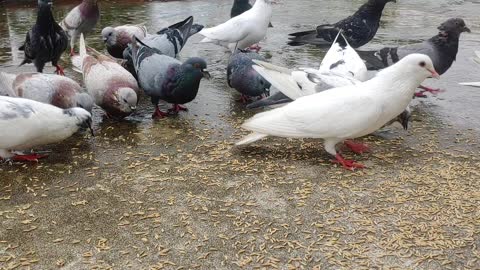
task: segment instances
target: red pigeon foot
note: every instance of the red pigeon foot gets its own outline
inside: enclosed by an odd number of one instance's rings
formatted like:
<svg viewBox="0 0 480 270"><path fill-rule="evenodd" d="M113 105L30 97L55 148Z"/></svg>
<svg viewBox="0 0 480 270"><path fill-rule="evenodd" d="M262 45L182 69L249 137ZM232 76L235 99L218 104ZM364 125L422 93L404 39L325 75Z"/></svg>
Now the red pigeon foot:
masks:
<svg viewBox="0 0 480 270"><path fill-rule="evenodd" d="M439 89L435 89L428 87L427 87L420 85L419 88L422 89L420 92L416 92L415 95L417 97L426 97L425 92L428 92L434 95L436 95L440 93L445 92L445 90Z"/></svg>
<svg viewBox="0 0 480 270"><path fill-rule="evenodd" d="M258 53L261 49L263 47L261 47L257 44L255 44L251 46L247 49L254 51Z"/></svg>
<svg viewBox="0 0 480 270"><path fill-rule="evenodd" d="M334 163L341 164L345 169L353 171L356 169L362 169L366 168L365 166L352 160L347 160L343 158L341 154L337 153L335 158L337 159L331 161Z"/></svg>
<svg viewBox="0 0 480 270"><path fill-rule="evenodd" d="M43 155L32 153L33 154L25 155L15 155L15 156L11 158L11 160L16 161L21 161L34 162L38 162L38 160L44 158L48 157L48 155Z"/></svg>
<svg viewBox="0 0 480 270"><path fill-rule="evenodd" d="M364 154L362 153L367 152L370 150L368 146L364 144L360 143L354 143L356 142L349 140L345 140L344 143L351 151L357 154Z"/></svg>
<svg viewBox="0 0 480 270"><path fill-rule="evenodd" d="M168 116L170 114L161 111L158 107L154 110L156 111L152 114L152 118L155 119L160 119Z"/></svg>
<svg viewBox="0 0 480 270"><path fill-rule="evenodd" d="M181 111L188 111L188 108L185 107L178 104L174 104L172 108L170 109L169 110L170 113L179 113Z"/></svg>
<svg viewBox="0 0 480 270"><path fill-rule="evenodd" d="M58 75L65 76L64 69L59 65L54 66L56 67L56 69L55 73Z"/></svg>
<svg viewBox="0 0 480 270"><path fill-rule="evenodd" d="M250 102L251 101L250 97L242 94L240 98L239 100L238 98L238 102L240 102L244 104L246 104Z"/></svg>

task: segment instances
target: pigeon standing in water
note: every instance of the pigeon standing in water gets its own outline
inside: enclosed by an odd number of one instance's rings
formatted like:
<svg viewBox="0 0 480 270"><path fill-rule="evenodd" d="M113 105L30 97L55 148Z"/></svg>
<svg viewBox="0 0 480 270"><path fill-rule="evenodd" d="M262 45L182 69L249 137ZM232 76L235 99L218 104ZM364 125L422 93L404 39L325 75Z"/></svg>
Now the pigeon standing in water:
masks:
<svg viewBox="0 0 480 270"><path fill-rule="evenodd" d="M12 74L0 72L0 95L5 95L15 97L20 97L33 100L44 103L50 104L58 107L64 109L75 107L79 107L91 112L93 105L93 99L88 93L84 92L79 84L73 80L64 76L54 75L55 74L32 73Z"/></svg>
<svg viewBox="0 0 480 270"><path fill-rule="evenodd" d="M353 48L357 48L363 46L373 39L379 27L380 21L384 7L389 2L396 2L396 0L368 0L368 2L361 6L355 14L334 24L326 24L317 26L316 30L300 32L290 34L290 40L287 44L294 46L309 44L327 47L331 45L340 30L342 30L348 42ZM340 44L343 46L346 44Z"/></svg>
<svg viewBox="0 0 480 270"><path fill-rule="evenodd" d="M151 97L151 100L155 107L155 111L152 118L162 118L169 115L169 113L178 114L178 112L187 109L179 105L190 102L196 98L201 80L203 78L210 78L210 74L206 71L207 65L204 59L196 57L189 58L183 63L176 59L162 54L157 50L149 47L144 44L139 45L140 40L134 40L132 44L132 55L135 70L138 76L138 80L141 87L147 95ZM163 112L159 109L158 104L160 100L173 104L173 106L168 113Z"/></svg>
<svg viewBox="0 0 480 270"><path fill-rule="evenodd" d="M125 25L114 27L106 27L102 30L101 34L106 46L108 53L112 56L116 58L123 58L123 53L124 51L132 41L132 37L135 36L140 39L144 39L147 34L147 29L144 24L138 24L136 25Z"/></svg>
<svg viewBox="0 0 480 270"><path fill-rule="evenodd" d="M436 69L440 75L445 73L451 66L456 59L459 45L459 39L462 32L470 32L463 19L459 18L450 18L438 27L439 33L431 38L421 43L408 45L397 47L386 47L378 51L357 51L366 62L368 70L376 70L384 68L398 61L407 55L414 53L420 53L428 55L431 58ZM442 90L419 86L423 90L415 95L417 96L424 97L424 92L429 92L436 94Z"/></svg>
<svg viewBox="0 0 480 270"><path fill-rule="evenodd" d="M253 132L236 145L248 144L269 136L274 136L292 138L323 138L325 150L336 158L335 162L340 164L347 169L364 168L364 166L353 161L344 159L342 155L336 151L336 145L341 142L345 142L346 146L355 152L361 153L369 149L366 145L354 143L350 140L367 135L379 129L392 119L403 112L412 99L415 89L428 77L438 77L432 62L428 56L421 54L413 54L406 57L394 65L380 72L372 79L359 84L329 90L308 96L299 98L283 107L255 115L254 117L244 123L242 127Z"/></svg>
<svg viewBox="0 0 480 270"><path fill-rule="evenodd" d="M265 38L267 30L272 14L272 0L257 0L252 8L220 25L210 28L206 28L199 32L200 34L206 37L201 42L207 42L216 43L227 46L233 52L237 49L245 49L259 42Z"/></svg>
<svg viewBox="0 0 480 270"><path fill-rule="evenodd" d="M94 28L98 21L100 17L100 13L98 3L99 0L83 0L81 4L80 4L70 11L60 24L70 37L70 54L74 56L74 47L76 43L77 38L83 33L84 35L89 32Z"/></svg>
<svg viewBox="0 0 480 270"><path fill-rule="evenodd" d="M190 37L203 29L203 25L193 24L194 18L191 16L184 20L162 29L153 35L148 35L141 41L146 45L159 51L164 55L169 56L173 58L177 57L180 52L183 48ZM128 61L124 62L124 67L136 76L133 66L132 57L132 50L130 46L123 51L123 58ZM140 37L136 36L137 38L141 39Z"/></svg>
<svg viewBox="0 0 480 270"><path fill-rule="evenodd" d="M231 18L235 17L239 15L252 8L252 6L249 2L249 0L234 0L233 7L232 5L231 11L231 15L230 13ZM269 26L269 27L273 27L273 26L270 21Z"/></svg>
<svg viewBox="0 0 480 270"><path fill-rule="evenodd" d="M56 73L64 76L63 68L58 63L61 56L68 46L68 38L66 34L56 22L51 11L51 3L46 0L38 0L38 10L36 23L27 34L24 44L19 49L24 51L25 57L21 65L34 62L37 72L43 72L44 67L47 62L51 62L56 68Z"/></svg>
<svg viewBox="0 0 480 270"><path fill-rule="evenodd" d="M20 150L28 150L34 147L59 142L71 136L81 128L90 128L93 135L91 114L82 108L61 109L51 105L27 99L0 96L0 159L8 159L16 161L38 161L38 159L46 157L46 155L32 154L17 154L11 151Z"/></svg>
<svg viewBox="0 0 480 270"><path fill-rule="evenodd" d="M228 85L241 93L241 101L246 103L253 97L260 97L260 98L269 96L269 91L271 84L266 80L252 68L253 63L253 59L265 61L264 57L254 52L237 50L230 58L227 68L227 77Z"/></svg>
<svg viewBox="0 0 480 270"><path fill-rule="evenodd" d="M94 99L96 104L106 111L108 117L122 118L131 114L136 108L138 101L139 88L137 82L133 76L113 59L94 50L89 48L93 55L88 55L83 34L80 35L80 60L81 66L79 68L83 74L84 83L88 92Z"/></svg>

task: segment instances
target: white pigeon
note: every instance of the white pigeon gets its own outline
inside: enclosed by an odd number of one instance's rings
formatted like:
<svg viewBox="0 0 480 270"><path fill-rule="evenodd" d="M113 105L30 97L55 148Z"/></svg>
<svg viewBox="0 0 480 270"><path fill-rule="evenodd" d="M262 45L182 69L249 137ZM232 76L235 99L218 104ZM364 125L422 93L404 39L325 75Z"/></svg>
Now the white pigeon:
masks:
<svg viewBox="0 0 480 270"><path fill-rule="evenodd" d="M33 100L44 103L50 104L58 107L64 109L75 107L79 107L91 112L94 103L92 97L82 89L78 83L67 77L54 74L36 73L29 73L13 74L2 72L0 72L0 95L4 96L19 97Z"/></svg>
<svg viewBox="0 0 480 270"><path fill-rule="evenodd" d="M363 146L347 140L367 135L381 128L389 121L404 111L412 99L415 89L428 77L439 77L433 66L431 59L427 55L417 54L411 54L393 65L381 71L372 79L358 84L329 90L308 96L299 98L283 107L255 115L241 126L253 133L237 143L237 145L249 144L268 136L274 136L292 138L323 138L325 150L336 158L337 162L347 169L364 168L364 166L353 161L344 159L336 150L336 144L345 141L347 146L354 150L364 151Z"/></svg>
<svg viewBox="0 0 480 270"><path fill-rule="evenodd" d="M136 80L131 73L130 73L109 56L104 55L89 48L93 55L88 55L83 34L80 35L80 50L79 57L81 65L79 68L83 74L84 83L88 92L93 98L96 104L102 108L110 117L121 118L125 117L131 114L136 108L138 101L139 88Z"/></svg>
<svg viewBox="0 0 480 270"><path fill-rule="evenodd" d="M460 85L476 87L480 87L480 82L467 82L463 83L459 83ZM473 59L476 63L480 64L480 51L475 51L475 57Z"/></svg>
<svg viewBox="0 0 480 270"><path fill-rule="evenodd" d="M29 150L34 147L59 142L71 136L81 128L91 128L92 121L91 114L82 108L61 109L51 105L27 99L0 96L0 159L10 159L16 161L37 161L46 155L32 154L25 155L21 154L16 154L12 151L23 150Z"/></svg>
<svg viewBox="0 0 480 270"><path fill-rule="evenodd" d="M265 38L272 14L272 0L257 0L252 8L220 25L210 28L205 28L198 33L206 37L201 42L205 43L210 42L226 45L233 51L236 49L245 49L259 42Z"/></svg>
<svg viewBox="0 0 480 270"><path fill-rule="evenodd" d="M116 58L123 58L123 53L124 51L132 41L133 36L134 36L141 40L147 36L147 29L143 22L142 24L132 25L128 24L115 27L106 27L102 30L101 34L104 42L110 55Z"/></svg>

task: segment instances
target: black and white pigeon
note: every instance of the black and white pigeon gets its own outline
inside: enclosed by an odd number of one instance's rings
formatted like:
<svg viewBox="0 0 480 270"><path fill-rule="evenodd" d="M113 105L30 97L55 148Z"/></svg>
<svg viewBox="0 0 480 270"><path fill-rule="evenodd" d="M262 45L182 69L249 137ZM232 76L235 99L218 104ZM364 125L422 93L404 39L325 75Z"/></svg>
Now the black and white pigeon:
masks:
<svg viewBox="0 0 480 270"><path fill-rule="evenodd" d="M90 128L93 136L92 123L92 117L89 112L81 108L75 108L63 109L47 104L27 99L0 96L0 160L9 159L15 161L36 161L47 156L38 154L18 154L13 151L28 150L38 146L59 142L71 136L81 128Z"/></svg>
<svg viewBox="0 0 480 270"><path fill-rule="evenodd" d="M450 18L438 27L439 33L431 38L421 43L414 44L397 47L386 47L377 51L358 51L359 55L364 59L369 70L377 70L385 68L397 62L407 55L415 53L420 53L428 55L432 60L436 70L441 75L445 73L452 65L456 58L459 46L459 39L462 32L470 32L463 19L459 18ZM423 93L427 91L436 94L441 90L421 86L420 88L423 89L420 93L416 93L417 96L424 96Z"/></svg>
<svg viewBox="0 0 480 270"><path fill-rule="evenodd" d="M262 98L269 96L271 84L261 76L258 72L253 69L252 65L254 64L252 60L254 59L262 61L266 59L256 52L238 50L230 57L227 69L227 81L229 86L241 93L241 101L246 104L251 98L258 97Z"/></svg>
<svg viewBox="0 0 480 270"><path fill-rule="evenodd" d="M184 20L162 29L155 34L151 35L149 34L143 39L141 39L144 44L161 52L161 54L174 58L178 56L178 55L185 45L190 37L201 31L203 29L203 25L193 24L194 18L191 16ZM132 59L132 49L130 45L123 53L123 57L126 61L123 66L135 76Z"/></svg>
<svg viewBox="0 0 480 270"><path fill-rule="evenodd" d="M18 49L24 51L25 57L21 65L34 62L37 72L43 72L44 67L47 62L51 62L56 68L56 73L64 76L63 68L58 63L61 56L68 46L68 38L66 34L56 22L51 11L51 3L47 0L38 0L38 10L36 23L26 35L25 43Z"/></svg>
<svg viewBox="0 0 480 270"><path fill-rule="evenodd" d="M252 6L249 2L249 0L234 0L233 7L232 5L231 11L231 15L230 13L231 18L235 17L239 15L252 8ZM270 21L269 26L269 27L273 27L272 23Z"/></svg>
<svg viewBox="0 0 480 270"><path fill-rule="evenodd" d="M325 47L330 46L333 42L339 31L342 30L348 41L353 48L361 47L371 41L377 32L384 7L389 2L396 2L396 0L368 0L368 2L362 5L355 14L334 24L325 24L317 26L316 30L299 32L290 34L290 38L289 45L294 46L309 44Z"/></svg>
<svg viewBox="0 0 480 270"><path fill-rule="evenodd" d="M210 74L206 71L207 65L206 61L200 58L196 57L189 58L183 63L176 59L162 53L157 49L148 47L146 44L142 44L137 38L132 43L132 54L134 66L138 79L139 85L150 98L155 107L155 111L152 118L162 118L171 114L178 114L178 112L188 110L180 105L193 101L197 95L201 79L204 78L210 78ZM173 106L168 113L163 112L159 109L158 104L160 100L173 104Z"/></svg>

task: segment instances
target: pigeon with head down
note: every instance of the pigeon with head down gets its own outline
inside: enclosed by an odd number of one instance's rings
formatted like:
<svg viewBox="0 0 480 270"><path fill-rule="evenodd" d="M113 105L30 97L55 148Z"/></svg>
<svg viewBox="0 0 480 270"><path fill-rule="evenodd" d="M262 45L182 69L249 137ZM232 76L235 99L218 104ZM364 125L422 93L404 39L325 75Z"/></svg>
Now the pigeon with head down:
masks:
<svg viewBox="0 0 480 270"><path fill-rule="evenodd" d="M431 38L421 43L414 44L397 47L386 47L377 51L357 51L365 61L369 70L376 70L385 68L397 62L401 59L410 54L417 53L427 54L432 60L435 67L439 74L444 74L452 65L456 58L459 46L459 39L462 32L470 32L463 19L459 18L451 18L444 22L438 27L439 33ZM420 86L423 90L415 95L422 96L425 91L433 93L437 93L441 90Z"/></svg>
<svg viewBox="0 0 480 270"><path fill-rule="evenodd" d="M90 128L93 134L91 114L82 108L75 108L63 109L47 104L27 99L0 96L0 159L9 159L15 161L36 161L47 156L38 154L17 154L12 151L19 150L29 150L35 147L62 141L75 133L82 128Z"/></svg>
<svg viewBox="0 0 480 270"><path fill-rule="evenodd" d="M59 74L64 75L63 68L58 63L61 56L68 46L68 38L66 34L56 22L51 11L51 2L44 0L38 0L38 10L36 23L26 35L26 38L24 43L19 49L24 51L24 55L25 57L21 65L34 62L37 72L43 72L44 67L47 62L51 62L56 68L56 73Z"/></svg>
<svg viewBox="0 0 480 270"><path fill-rule="evenodd" d="M197 95L201 79L204 78L210 78L210 74L206 71L207 63L203 59L196 57L189 58L183 63L176 59L166 55L161 54L158 50L149 47L138 40L134 40L132 44L132 54L135 71L138 76L138 81L141 87L147 95L151 97L151 100L155 107L155 111L152 118L161 118L167 116L171 113L176 114L180 111L187 109L179 105L193 101ZM158 106L160 100L173 104L173 106L168 113L162 112Z"/></svg>
<svg viewBox="0 0 480 270"><path fill-rule="evenodd" d="M72 9L62 21L60 25L67 32L70 37L70 45L71 49L70 54L73 55L74 53L74 47L78 38L81 34L85 34L93 30L93 29L99 20L100 16L100 12L98 4L98 0L83 0L81 4Z"/></svg>
<svg viewBox="0 0 480 270"><path fill-rule="evenodd" d="M335 39L340 30L343 32L349 44L354 48L360 47L371 41L376 34L380 24L380 20L385 6L388 2L396 2L396 0L369 0L364 4L353 15L333 24L326 24L317 26L316 30L304 31L290 34L290 38L289 45L294 46L309 44L329 47ZM346 44L342 43L343 47Z"/></svg>
<svg viewBox="0 0 480 270"><path fill-rule="evenodd" d="M242 96L241 100L246 103L250 99L254 97L267 97L269 94L271 84L266 80L252 68L253 63L252 59L265 61L265 58L255 52L238 50L230 57L227 69L227 81L229 86L240 92Z"/></svg>
<svg viewBox="0 0 480 270"><path fill-rule="evenodd" d="M112 56L116 58L123 58L123 53L124 51L132 41L132 37L135 36L140 39L144 39L147 35L147 29L144 24L130 25L125 25L114 27L106 27L101 31L102 38L106 46L108 53Z"/></svg>
<svg viewBox="0 0 480 270"><path fill-rule="evenodd" d="M81 66L77 67L82 71L84 83L88 92L94 99L95 103L103 109L109 117L122 118L128 116L135 111L138 101L139 88L136 80L132 75L113 59L90 48L92 55L87 54L87 50L82 33L80 39L80 55L79 55Z"/></svg>
<svg viewBox="0 0 480 270"><path fill-rule="evenodd" d="M94 103L92 98L88 93L84 92L80 85L72 79L62 76L52 74L34 73L8 74L10 73L0 72L0 78L1 84L0 95L25 98L53 105L60 108L65 109L76 107L79 107L91 112Z"/></svg>
<svg viewBox="0 0 480 270"><path fill-rule="evenodd" d="M394 65L378 73L373 79L357 84L329 90L299 98L283 107L255 115L241 127L253 132L236 144L239 145L249 144L269 136L293 138L324 138L324 146L326 151L335 157L335 162L340 164L347 169L364 168L364 166L353 161L344 159L342 155L336 151L336 145L341 142L345 142L352 151L360 153L366 151L369 147L354 143L350 140L367 135L381 128L392 119L402 113L411 101L415 90L427 77L438 77L431 60L428 56L421 54L411 54Z"/></svg>

